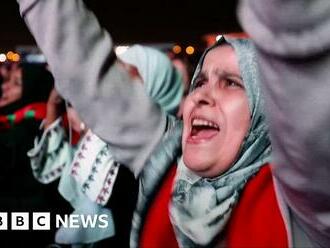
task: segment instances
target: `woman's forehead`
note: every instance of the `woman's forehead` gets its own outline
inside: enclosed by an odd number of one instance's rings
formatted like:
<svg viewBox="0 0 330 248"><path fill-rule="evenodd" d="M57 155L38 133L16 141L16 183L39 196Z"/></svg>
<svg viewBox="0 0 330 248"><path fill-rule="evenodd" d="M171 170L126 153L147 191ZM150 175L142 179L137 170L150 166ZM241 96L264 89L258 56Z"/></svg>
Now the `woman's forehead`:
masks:
<svg viewBox="0 0 330 248"><path fill-rule="evenodd" d="M210 50L206 55L203 62L201 70L202 73L207 73L211 72L219 74L219 72L230 74L235 74L240 77L240 72L237 58L236 54L234 50L230 45L226 44L224 44L216 47Z"/></svg>

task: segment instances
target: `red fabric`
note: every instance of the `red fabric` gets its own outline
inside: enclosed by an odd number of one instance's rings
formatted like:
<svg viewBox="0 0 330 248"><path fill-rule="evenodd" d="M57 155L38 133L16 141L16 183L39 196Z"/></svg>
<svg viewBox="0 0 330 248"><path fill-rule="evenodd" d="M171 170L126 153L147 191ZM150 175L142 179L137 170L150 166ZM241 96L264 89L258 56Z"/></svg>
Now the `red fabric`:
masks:
<svg viewBox="0 0 330 248"><path fill-rule="evenodd" d="M71 144L73 145L77 145L80 140L81 136L80 133L76 132L75 130L71 129L71 133L72 137ZM69 132L70 132L69 127L69 122L67 114L67 113L66 111L63 115L62 113L62 121L64 129L68 131Z"/></svg>
<svg viewBox="0 0 330 248"><path fill-rule="evenodd" d="M20 122L25 119L26 112L30 111L34 111L34 118L38 120L42 120L46 115L46 104L41 102L37 103L34 103L30 104L15 112L16 117L15 120L15 124L19 123Z"/></svg>
<svg viewBox="0 0 330 248"><path fill-rule="evenodd" d="M156 196L150 208L146 217L146 221L144 225L142 234L140 242L140 247L145 248L177 248L178 246L172 225L170 221L169 215L169 211L168 207L175 175L176 170L176 166L172 166L172 167L164 181L160 190Z"/></svg>
<svg viewBox="0 0 330 248"><path fill-rule="evenodd" d="M273 247L283 248L288 247L288 242L287 235L284 223L275 194L271 171L269 165L266 165L259 171L257 175L248 182L240 197L239 203L234 210L228 226L226 230L226 235L228 247L239 248L247 248L251 247L256 248L269 248Z"/></svg>
<svg viewBox="0 0 330 248"><path fill-rule="evenodd" d="M288 241L283 219L276 199L272 177L269 165L265 165L246 185L242 193L238 204L234 210L225 231L226 243L226 247L235 248L284 248L288 247ZM152 248L156 247L177 248L178 246L172 226L170 222L168 208L170 200L172 187L174 180L176 166L173 166L150 208L147 215L141 238L141 247L148 247Z"/></svg>
<svg viewBox="0 0 330 248"><path fill-rule="evenodd" d="M0 115L0 130L7 129L9 129L11 127L9 122L7 116Z"/></svg>
<svg viewBox="0 0 330 248"><path fill-rule="evenodd" d="M41 120L45 118L46 114L46 104L42 102L36 102L38 103L34 103L27 105L11 114L7 115L0 115L0 129L7 129L11 128L12 124L10 120L9 121L9 116L14 116L14 124L17 124L23 121L26 117L26 113L29 111L33 111L34 113L33 119L37 120Z"/></svg>

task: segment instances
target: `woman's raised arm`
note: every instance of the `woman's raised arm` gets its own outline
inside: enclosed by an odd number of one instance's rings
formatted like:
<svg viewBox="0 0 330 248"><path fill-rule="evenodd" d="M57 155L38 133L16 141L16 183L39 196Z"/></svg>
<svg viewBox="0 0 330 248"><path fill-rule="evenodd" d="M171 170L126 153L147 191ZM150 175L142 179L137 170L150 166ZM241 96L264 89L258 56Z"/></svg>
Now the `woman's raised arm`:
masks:
<svg viewBox="0 0 330 248"><path fill-rule="evenodd" d="M330 121L330 37L330 2L326 0L293 0L287 1L273 0L265 2L261 0L247 0L241 2L240 16L244 27L254 40L258 49L260 69L265 91L267 112L270 125L274 162L273 171L278 182L280 190L298 223L313 242L313 246L329 247L330 241L330 133L329 129Z"/></svg>
<svg viewBox="0 0 330 248"><path fill-rule="evenodd" d="M99 24L93 13L89 11L81 0L18 0L21 14L25 20L38 45L44 54L57 83L56 86L61 95L72 103L88 126L99 136L108 142L117 161L131 166L133 171L137 174L154 147L158 142L165 129L166 123L166 118L157 105L152 102L146 95L142 85L133 82L128 73L118 62L114 53L112 40L110 36Z"/></svg>

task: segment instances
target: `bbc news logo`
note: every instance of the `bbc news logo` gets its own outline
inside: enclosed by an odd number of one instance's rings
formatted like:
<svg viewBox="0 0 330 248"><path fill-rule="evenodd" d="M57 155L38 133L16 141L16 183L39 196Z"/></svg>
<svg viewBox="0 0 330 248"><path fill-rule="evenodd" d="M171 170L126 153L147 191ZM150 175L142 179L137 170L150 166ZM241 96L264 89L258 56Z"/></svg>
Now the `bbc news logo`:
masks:
<svg viewBox="0 0 330 248"><path fill-rule="evenodd" d="M33 212L31 219L31 214L27 212L14 212L10 213L4 212L0 212L0 232L4 230L51 230L51 214L48 212ZM66 228L107 228L109 224L109 216L105 214L97 215L86 215L88 214L81 215L77 214L65 215L62 216L57 214L55 216L55 227L57 228L61 227ZM30 221L32 221L32 225L30 225Z"/></svg>

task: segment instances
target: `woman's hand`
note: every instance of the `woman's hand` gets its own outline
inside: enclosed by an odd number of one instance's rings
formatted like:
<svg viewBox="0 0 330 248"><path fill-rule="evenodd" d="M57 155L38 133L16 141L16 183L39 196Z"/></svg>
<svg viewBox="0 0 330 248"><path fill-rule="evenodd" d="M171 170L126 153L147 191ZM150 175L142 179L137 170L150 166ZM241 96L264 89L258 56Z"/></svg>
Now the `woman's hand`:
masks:
<svg viewBox="0 0 330 248"><path fill-rule="evenodd" d="M55 88L54 87L49 96L47 104L47 111L45 121L44 129L45 129L54 122L57 118L61 116L64 110L63 106L64 102L63 98L59 95Z"/></svg>

